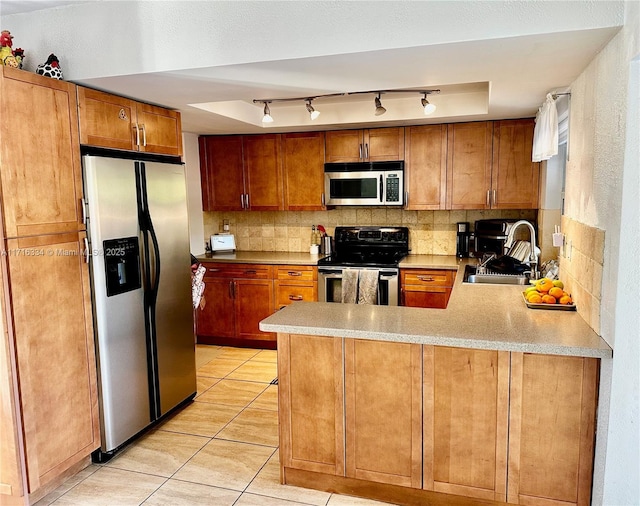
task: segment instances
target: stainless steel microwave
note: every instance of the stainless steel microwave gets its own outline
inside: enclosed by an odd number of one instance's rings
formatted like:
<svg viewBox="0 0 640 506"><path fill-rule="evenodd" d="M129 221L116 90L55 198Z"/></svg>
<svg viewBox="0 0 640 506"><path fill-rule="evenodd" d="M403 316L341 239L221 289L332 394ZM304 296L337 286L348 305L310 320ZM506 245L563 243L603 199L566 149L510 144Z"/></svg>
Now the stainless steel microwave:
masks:
<svg viewBox="0 0 640 506"><path fill-rule="evenodd" d="M390 162L364 162L342 163L328 163L324 164L325 182L325 197L327 205L365 205L369 206L388 205L400 206L404 204L404 161L394 161Z"/></svg>

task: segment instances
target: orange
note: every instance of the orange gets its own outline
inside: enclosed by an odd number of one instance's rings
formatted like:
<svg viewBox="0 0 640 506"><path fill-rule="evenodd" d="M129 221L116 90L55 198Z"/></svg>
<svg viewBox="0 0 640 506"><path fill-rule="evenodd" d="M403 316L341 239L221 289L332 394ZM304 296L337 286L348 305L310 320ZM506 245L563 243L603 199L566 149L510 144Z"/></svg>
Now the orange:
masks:
<svg viewBox="0 0 640 506"><path fill-rule="evenodd" d="M563 295L558 301L559 304L568 305L568 304L572 304L572 298L568 295Z"/></svg>
<svg viewBox="0 0 640 506"><path fill-rule="evenodd" d="M553 287L548 291L549 295L550 295L558 299L562 297L564 293L562 289L558 287Z"/></svg>
<svg viewBox="0 0 640 506"><path fill-rule="evenodd" d="M556 298L551 295L546 294L548 295L542 295L542 302L546 304L555 304L556 302Z"/></svg>
<svg viewBox="0 0 640 506"><path fill-rule="evenodd" d="M550 289L554 288L553 283L552 281L546 278L541 278L536 285L538 291L543 292L549 292Z"/></svg>
<svg viewBox="0 0 640 506"><path fill-rule="evenodd" d="M542 303L542 297L539 293L535 292L534 292L529 295L527 300L528 300L529 303Z"/></svg>

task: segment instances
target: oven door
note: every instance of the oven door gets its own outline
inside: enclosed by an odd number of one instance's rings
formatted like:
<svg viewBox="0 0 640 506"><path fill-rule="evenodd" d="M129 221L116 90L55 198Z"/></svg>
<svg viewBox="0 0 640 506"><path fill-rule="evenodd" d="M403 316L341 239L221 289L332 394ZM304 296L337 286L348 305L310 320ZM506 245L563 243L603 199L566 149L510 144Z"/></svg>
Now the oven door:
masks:
<svg viewBox="0 0 640 506"><path fill-rule="evenodd" d="M342 299L342 274L344 267L318 267L318 302L334 302L341 303ZM399 297L398 275L398 269L390 268L381 268L379 276L378 291L378 305L386 305L397 306ZM354 268L357 270L365 270L363 269Z"/></svg>
<svg viewBox="0 0 640 506"><path fill-rule="evenodd" d="M325 194L327 198L326 205L384 205L384 191L385 173L382 171L368 171L356 172L351 171L347 172L325 172Z"/></svg>

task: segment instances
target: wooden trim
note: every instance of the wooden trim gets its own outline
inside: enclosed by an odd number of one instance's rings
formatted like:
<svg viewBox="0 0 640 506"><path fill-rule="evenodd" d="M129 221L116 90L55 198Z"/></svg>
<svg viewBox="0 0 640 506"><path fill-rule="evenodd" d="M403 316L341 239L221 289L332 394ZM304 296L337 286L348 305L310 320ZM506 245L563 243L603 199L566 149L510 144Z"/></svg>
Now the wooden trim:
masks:
<svg viewBox="0 0 640 506"><path fill-rule="evenodd" d="M433 457L434 453L434 416L435 412L434 393L435 384L434 371L434 345L424 345L423 348L423 489L433 491L435 486L434 479Z"/></svg>
<svg viewBox="0 0 640 506"><path fill-rule="evenodd" d="M596 420L599 377L599 359L593 358L583 358L583 370L581 422L580 449L578 480L578 495L577 504L581 506L590 504L593 474L593 460L595 441L595 428Z"/></svg>
<svg viewBox="0 0 640 506"><path fill-rule="evenodd" d="M422 467L423 461L423 439L422 435L423 423L423 409L422 405L423 391L423 386L422 382L423 376L423 346L419 344L411 344L411 355L412 397L411 403L412 415L412 421L411 431L412 435L411 452L411 487L420 489L423 485Z"/></svg>
<svg viewBox="0 0 640 506"><path fill-rule="evenodd" d="M278 383L278 407L279 429L279 456L281 469L292 466L291 431L291 392L290 365L291 361L290 352L290 343L291 339L290 334L284 333L277 333L277 346L278 350L277 357ZM282 474L281 472L281 481L284 483Z"/></svg>
<svg viewBox="0 0 640 506"><path fill-rule="evenodd" d="M334 392L335 398L335 432L336 436L335 443L336 460L335 471L335 475L344 476L346 472L346 449L345 410L345 343L348 339L340 338L334 338L334 382L335 388Z"/></svg>
<svg viewBox="0 0 640 506"><path fill-rule="evenodd" d="M276 342L272 340L271 333L269 333L269 340L247 339L201 335L197 335L197 344L238 347L243 348L254 348L275 350L277 347Z"/></svg>
<svg viewBox="0 0 640 506"><path fill-rule="evenodd" d="M426 505L437 506L507 506L504 502L472 498L434 492L413 488L383 483L375 483L359 479L306 471L285 467L282 471L283 483L289 485L371 499L404 506L422 506Z"/></svg>
<svg viewBox="0 0 640 506"><path fill-rule="evenodd" d="M496 419L497 423L496 434L496 460L495 477L494 500L507 501L508 448L509 440L509 382L511 358L511 353L507 351L498 351L497 380L497 394Z"/></svg>
<svg viewBox="0 0 640 506"><path fill-rule="evenodd" d="M524 356L523 352L511 352L510 406L509 411L509 428L508 461L507 496L507 503L519 503L520 455L522 404L523 374Z"/></svg>

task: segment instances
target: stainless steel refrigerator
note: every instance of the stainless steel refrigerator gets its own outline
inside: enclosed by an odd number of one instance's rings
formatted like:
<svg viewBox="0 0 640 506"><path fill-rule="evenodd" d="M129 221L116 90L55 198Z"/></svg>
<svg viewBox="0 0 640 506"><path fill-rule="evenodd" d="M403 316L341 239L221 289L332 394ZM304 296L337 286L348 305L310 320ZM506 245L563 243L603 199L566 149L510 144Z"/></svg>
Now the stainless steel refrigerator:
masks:
<svg viewBox="0 0 640 506"><path fill-rule="evenodd" d="M191 298L190 259L185 174L183 164L89 155L83 155L83 168L95 327L102 440L100 460L106 458L136 434L196 393L195 344Z"/></svg>

